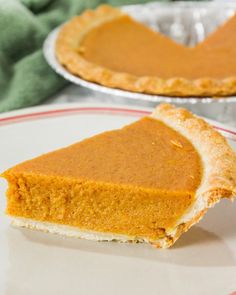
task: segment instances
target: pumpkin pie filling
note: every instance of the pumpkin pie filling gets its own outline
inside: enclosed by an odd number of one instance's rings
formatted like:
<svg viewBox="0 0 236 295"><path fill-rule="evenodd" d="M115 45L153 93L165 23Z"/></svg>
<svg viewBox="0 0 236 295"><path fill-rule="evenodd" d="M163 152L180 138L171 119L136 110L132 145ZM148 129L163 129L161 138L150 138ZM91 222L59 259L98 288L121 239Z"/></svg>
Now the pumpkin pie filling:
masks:
<svg viewBox="0 0 236 295"><path fill-rule="evenodd" d="M123 234L155 240L161 238L165 235L165 231L173 228L181 217L191 206L195 200L195 194L201 182L203 170L200 156L189 140L162 122L148 116L119 130L105 132L65 148L44 155L16 166L6 171L3 176L9 181L7 213L12 216L21 217L76 227L87 230L108 233Z"/></svg>
<svg viewBox="0 0 236 295"><path fill-rule="evenodd" d="M80 44L79 51L84 58L89 61L117 72L123 72L138 76L156 76L162 78L167 78L180 77L192 79L196 79L204 77L221 78L225 78L236 75L236 59L235 61L236 49L232 44L236 42L236 36L233 32L236 28L236 17L227 25L227 30L223 29L212 35L203 42L194 48L188 48L177 43L165 36L150 29L144 25L135 21L126 15L104 23L92 29L84 37Z"/></svg>
<svg viewBox="0 0 236 295"><path fill-rule="evenodd" d="M78 52L87 60L96 64L110 69L114 71L128 73L139 76L158 76L166 78L180 75L179 62L185 60L185 48L162 35L158 34L142 24L134 21L128 16L123 16L113 20L102 24L94 28L83 37ZM166 60L168 60L168 64L166 64Z"/></svg>

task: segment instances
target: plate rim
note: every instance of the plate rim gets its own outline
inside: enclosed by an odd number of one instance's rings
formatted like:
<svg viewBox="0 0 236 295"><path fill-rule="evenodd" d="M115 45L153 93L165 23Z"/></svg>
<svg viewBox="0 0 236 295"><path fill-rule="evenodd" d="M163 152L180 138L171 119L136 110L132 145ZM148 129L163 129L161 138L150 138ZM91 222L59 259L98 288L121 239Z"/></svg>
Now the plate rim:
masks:
<svg viewBox="0 0 236 295"><path fill-rule="evenodd" d="M147 115L151 113L154 108L146 107L136 106L125 104L117 104L95 103L62 103L64 104L41 105L8 112L0 114L0 127L28 121L40 120L41 119L52 118L61 116L74 115L81 113L98 113L102 114L107 113L111 114L135 116L139 117L143 115ZM228 139L236 142L236 128L227 125L214 120L209 119L205 117L201 117L207 121L215 128L220 132Z"/></svg>

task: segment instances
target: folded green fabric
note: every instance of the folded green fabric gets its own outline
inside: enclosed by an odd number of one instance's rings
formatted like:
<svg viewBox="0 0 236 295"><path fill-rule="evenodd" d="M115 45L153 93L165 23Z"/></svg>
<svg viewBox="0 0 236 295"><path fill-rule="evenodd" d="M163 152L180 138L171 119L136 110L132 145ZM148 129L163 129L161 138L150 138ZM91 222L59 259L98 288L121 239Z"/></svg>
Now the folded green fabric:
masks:
<svg viewBox="0 0 236 295"><path fill-rule="evenodd" d="M136 3L148 2L148 0L109 0L107 1L97 0L8 0L0 0L0 112L35 105L45 100L61 88L65 86L67 82L56 74L47 64L43 56L42 49L43 42L49 32L58 25L87 8L93 8L100 4L105 2L114 5L120 5Z"/></svg>

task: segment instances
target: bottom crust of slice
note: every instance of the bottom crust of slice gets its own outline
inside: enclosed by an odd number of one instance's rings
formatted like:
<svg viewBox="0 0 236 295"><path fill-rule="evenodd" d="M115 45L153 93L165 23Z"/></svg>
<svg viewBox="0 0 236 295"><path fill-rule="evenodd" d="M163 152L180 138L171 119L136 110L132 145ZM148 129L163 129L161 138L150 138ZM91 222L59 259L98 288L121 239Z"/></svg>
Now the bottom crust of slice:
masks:
<svg viewBox="0 0 236 295"><path fill-rule="evenodd" d="M82 230L78 228L70 226L57 224L53 223L38 221L26 218L16 217L11 217L12 225L16 227L32 229L33 230L37 230L48 233L61 235L67 237L78 238L96 241L108 241L106 242L114 241L119 242L142 243L148 243L153 245L159 248L166 248L170 247L173 243L173 238L167 236L161 239L154 241L150 241L146 238L142 237L132 236L117 234L105 233L93 231L86 230Z"/></svg>

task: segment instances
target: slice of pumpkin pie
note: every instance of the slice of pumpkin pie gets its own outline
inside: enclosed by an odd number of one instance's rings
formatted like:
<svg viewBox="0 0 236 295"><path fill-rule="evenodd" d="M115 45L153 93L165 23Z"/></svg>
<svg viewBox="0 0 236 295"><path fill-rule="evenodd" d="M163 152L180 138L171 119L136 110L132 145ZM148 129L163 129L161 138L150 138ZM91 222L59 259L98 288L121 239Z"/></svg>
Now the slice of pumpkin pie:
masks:
<svg viewBox="0 0 236 295"><path fill-rule="evenodd" d="M224 138L206 122L184 109L178 109L170 105L163 104L157 107L151 116L143 118L121 129L105 132L64 148L43 155L15 166L3 173L9 184L7 195L7 214L12 217L15 225L76 237L98 240L138 241L147 242L159 247L169 247L177 240L180 235L201 219L205 212L223 197L232 199L236 191L236 156Z"/></svg>

